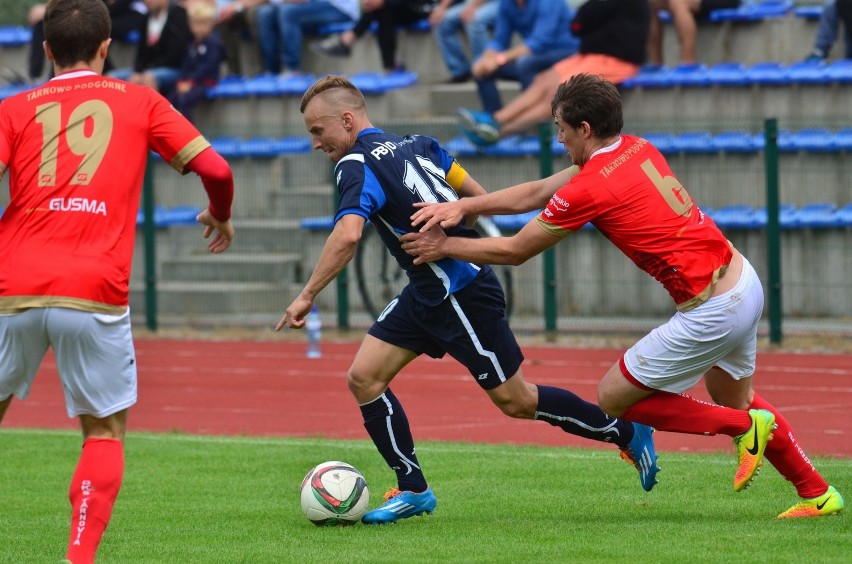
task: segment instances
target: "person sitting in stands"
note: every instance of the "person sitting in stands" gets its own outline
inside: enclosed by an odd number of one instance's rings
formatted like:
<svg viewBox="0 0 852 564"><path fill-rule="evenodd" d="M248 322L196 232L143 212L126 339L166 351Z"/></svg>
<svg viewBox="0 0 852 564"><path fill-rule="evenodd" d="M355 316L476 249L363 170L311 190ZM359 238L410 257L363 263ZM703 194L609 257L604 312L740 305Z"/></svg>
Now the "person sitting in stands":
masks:
<svg viewBox="0 0 852 564"><path fill-rule="evenodd" d="M349 57L353 44L369 30L373 23L377 23L376 36L379 47L383 69L388 73L404 69L404 65L397 60L397 49L398 43L397 32L399 27L409 25L423 19L428 18L435 4L435 0L361 0L361 16L352 29L311 44L311 48L315 51L330 56Z"/></svg>
<svg viewBox="0 0 852 564"><path fill-rule="evenodd" d="M194 39L189 47L180 70L180 76L169 98L175 108L192 122L192 109L206 97L208 90L218 82L222 64L225 59L225 50L220 38L214 30L217 12L215 5L205 0L194 0L187 5L188 22Z"/></svg>
<svg viewBox="0 0 852 564"><path fill-rule="evenodd" d="M578 8L571 26L572 31L580 40L579 53L556 63L553 67L537 75L530 86L499 111L491 113L459 108L458 113L462 132L476 145L487 145L495 143L503 136L521 132L535 124L551 120L550 102L558 85L579 73L589 73L601 76L611 82L616 84L638 73L640 66L644 63L650 13L648 0L589 0Z"/></svg>
<svg viewBox="0 0 852 564"><path fill-rule="evenodd" d="M186 50L192 39L185 9L177 4L171 4L169 0L145 0L148 12L143 35L139 42L133 68L116 69L108 74L113 77L148 86L163 93L171 91L177 81Z"/></svg>
<svg viewBox="0 0 852 564"><path fill-rule="evenodd" d="M666 10L670 13L672 22L678 38L681 64L693 64L697 63L696 52L697 22L707 20L711 11L719 9L732 9L740 6L742 0L651 0L651 20L649 32L648 49L650 64L663 65L663 24L659 15L659 10Z"/></svg>

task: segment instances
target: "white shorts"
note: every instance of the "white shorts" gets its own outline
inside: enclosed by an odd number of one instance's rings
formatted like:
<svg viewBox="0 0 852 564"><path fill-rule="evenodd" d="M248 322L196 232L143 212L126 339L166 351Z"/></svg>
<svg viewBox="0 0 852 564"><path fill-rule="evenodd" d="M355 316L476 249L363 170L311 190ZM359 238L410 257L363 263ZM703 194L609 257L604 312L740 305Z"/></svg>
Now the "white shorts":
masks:
<svg viewBox="0 0 852 564"><path fill-rule="evenodd" d="M60 308L33 308L17 314L0 314L0 401L13 395L21 399L27 398L37 371L49 347L53 348L59 375L63 387L68 417L84 414L102 418L127 408L134 404L137 398L137 373L129 310L122 315L111 315Z"/></svg>
<svg viewBox="0 0 852 564"><path fill-rule="evenodd" d="M712 297L698 307L688 312L678 312L666 323L650 332L625 353L622 366L636 382L651 389L680 393L694 386L710 368L717 366L737 380L752 376L755 370L757 347L757 331L764 304L764 294L759 278L749 262L743 258L743 271L735 287L722 295Z"/></svg>

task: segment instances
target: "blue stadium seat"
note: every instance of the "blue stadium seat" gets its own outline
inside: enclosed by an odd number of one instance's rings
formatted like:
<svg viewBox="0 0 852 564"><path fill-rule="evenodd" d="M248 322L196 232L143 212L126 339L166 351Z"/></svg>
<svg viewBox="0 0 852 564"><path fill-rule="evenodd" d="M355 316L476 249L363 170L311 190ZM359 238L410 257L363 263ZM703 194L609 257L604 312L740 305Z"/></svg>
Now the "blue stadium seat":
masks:
<svg viewBox="0 0 852 564"><path fill-rule="evenodd" d="M673 153L678 151L674 134L667 132L656 131L658 132L650 132L642 134L641 137L652 143L660 152L664 154Z"/></svg>
<svg viewBox="0 0 852 564"><path fill-rule="evenodd" d="M316 77L311 74L305 73L285 78L278 78L278 95L302 96L315 81Z"/></svg>
<svg viewBox="0 0 852 564"><path fill-rule="evenodd" d="M31 42L31 29L27 27L14 25L4 25L0 27L0 47L7 47L27 45Z"/></svg>
<svg viewBox="0 0 852 564"><path fill-rule="evenodd" d="M207 91L207 98L211 99L222 98L244 98L248 96L247 80L243 77L239 76L224 77L216 86Z"/></svg>
<svg viewBox="0 0 852 564"><path fill-rule="evenodd" d="M717 133L713 138L713 144L716 150L731 153L752 153L759 150L753 132L731 130Z"/></svg>
<svg viewBox="0 0 852 564"><path fill-rule="evenodd" d="M673 86L690 87L704 87L710 85L710 80L708 74L708 69L706 65L701 63L681 63L672 68L669 74L669 79Z"/></svg>
<svg viewBox="0 0 852 564"><path fill-rule="evenodd" d="M311 217L303 218L300 222L300 228L309 231L329 231L333 229L334 225L334 216L319 216L317 217Z"/></svg>
<svg viewBox="0 0 852 564"><path fill-rule="evenodd" d="M685 153L708 153L716 151L713 135L708 131L688 131L675 135L675 150Z"/></svg>
<svg viewBox="0 0 852 564"><path fill-rule="evenodd" d="M836 213L838 220L838 225L842 227L848 228L852 228L852 203L849 203L839 208Z"/></svg>
<svg viewBox="0 0 852 564"><path fill-rule="evenodd" d="M796 135L794 132L786 129L779 129L778 131L777 146L779 151L786 152L795 152L799 150L795 143Z"/></svg>
<svg viewBox="0 0 852 564"><path fill-rule="evenodd" d="M793 12L796 17L808 20L817 20L821 17L824 7L821 3L817 5L812 5L798 6L794 8Z"/></svg>
<svg viewBox="0 0 852 564"><path fill-rule="evenodd" d="M539 214L541 210L536 210L520 214L504 215L496 215L492 217L495 224L500 230L519 230L523 227Z"/></svg>
<svg viewBox="0 0 852 564"><path fill-rule="evenodd" d="M838 59L828 64L825 69L825 76L828 82L834 83L847 84L852 83L852 60L846 59Z"/></svg>
<svg viewBox="0 0 852 564"><path fill-rule="evenodd" d="M223 158L240 158L244 157L242 139L235 137L222 137L210 140L211 145Z"/></svg>
<svg viewBox="0 0 852 564"><path fill-rule="evenodd" d="M792 229L799 226L799 221L795 205L783 203L779 205L779 226L783 229ZM768 223L768 213L766 207L755 210L754 221L761 227L765 227Z"/></svg>
<svg viewBox="0 0 852 564"><path fill-rule="evenodd" d="M455 156L467 156L479 154L482 151L464 136L457 136L442 144L445 149L451 154Z"/></svg>
<svg viewBox="0 0 852 564"><path fill-rule="evenodd" d="M247 96L263 97L264 96L278 96L281 94L278 76L270 73L265 73L248 79L245 86L245 91Z"/></svg>
<svg viewBox="0 0 852 564"><path fill-rule="evenodd" d="M487 148L484 152L489 155L510 156L525 156L538 154L539 146L538 140L534 137L513 135L508 137L501 138L495 145Z"/></svg>
<svg viewBox="0 0 852 564"><path fill-rule="evenodd" d="M161 208L155 210L155 225L158 227L165 227L177 225L190 225L196 223L195 217L200 213L201 209L194 206L185 205L173 207L169 209Z"/></svg>
<svg viewBox="0 0 852 564"><path fill-rule="evenodd" d="M742 4L737 8L713 10L710 14L709 19L714 22L730 21L739 22L755 22L770 18L778 18L783 17L792 12L794 5L793 0L744 0Z"/></svg>
<svg viewBox="0 0 852 564"><path fill-rule="evenodd" d="M829 228L838 227L842 224L840 216L837 213L837 207L834 203L826 202L816 202L803 205L798 209L797 213L798 225L807 228Z"/></svg>
<svg viewBox="0 0 852 564"><path fill-rule="evenodd" d="M844 128L834 133L834 144L838 151L852 151L852 128Z"/></svg>
<svg viewBox="0 0 852 564"><path fill-rule="evenodd" d="M279 140L269 137L258 136L242 140L240 149L243 156L251 158L272 158L278 156L282 153L282 147Z"/></svg>
<svg viewBox="0 0 852 564"><path fill-rule="evenodd" d="M813 61L807 60L790 64L787 68L787 76L791 84L824 84L828 82L828 78L826 72L827 65L822 61Z"/></svg>
<svg viewBox="0 0 852 564"><path fill-rule="evenodd" d="M673 82L671 78L671 70L665 66L647 65L640 68L640 71L634 76L624 81L621 86L624 88L638 87L645 88L669 88L673 86Z"/></svg>
<svg viewBox="0 0 852 564"><path fill-rule="evenodd" d="M789 78L787 74L787 69L785 64L777 61L769 61L765 62L759 62L754 64L746 70L746 77L749 84L770 85L785 85L789 84Z"/></svg>
<svg viewBox="0 0 852 564"><path fill-rule="evenodd" d="M731 205L722 207L714 211L711 217L717 225L722 228L747 229L754 229L762 227L755 209L751 206L745 205Z"/></svg>
<svg viewBox="0 0 852 564"><path fill-rule="evenodd" d="M418 74L413 71L395 71L384 75L382 80L387 90L391 90L410 87L416 85L418 81Z"/></svg>
<svg viewBox="0 0 852 564"><path fill-rule="evenodd" d="M12 84L0 87L0 100L3 100L9 97L36 87L32 85L22 84Z"/></svg>
<svg viewBox="0 0 852 564"><path fill-rule="evenodd" d="M742 63L734 62L722 62L714 65L707 70L707 79L709 84L723 86L745 86L749 84L747 73L747 69Z"/></svg>
<svg viewBox="0 0 852 564"><path fill-rule="evenodd" d="M834 132L826 128L805 128L791 134L791 141L792 147L796 150L811 152L830 152L836 150Z"/></svg>
<svg viewBox="0 0 852 564"><path fill-rule="evenodd" d="M276 140L276 147L284 154L307 153L312 152L311 139L306 136L288 136Z"/></svg>

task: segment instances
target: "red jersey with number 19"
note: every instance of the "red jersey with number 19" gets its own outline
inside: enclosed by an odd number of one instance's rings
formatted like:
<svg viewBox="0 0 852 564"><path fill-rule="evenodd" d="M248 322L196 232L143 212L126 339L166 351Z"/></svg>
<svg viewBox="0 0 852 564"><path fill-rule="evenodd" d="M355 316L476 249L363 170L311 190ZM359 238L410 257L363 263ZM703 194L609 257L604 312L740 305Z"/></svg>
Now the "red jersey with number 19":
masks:
<svg viewBox="0 0 852 564"><path fill-rule="evenodd" d="M715 283L724 272L733 257L731 245L711 219L703 214L673 174L661 153L648 140L623 134L619 142L596 152L570 181L558 190L537 219L539 226L556 235L565 236L590 222L640 268L658 280L668 291L681 311L692 309L710 297Z"/></svg>
<svg viewBox="0 0 852 564"><path fill-rule="evenodd" d="M198 130L153 89L102 76L86 70L62 74L40 87L6 99L0 105L0 167L10 171L11 202L0 220L0 312L14 312L33 307L62 307L95 312L118 313L126 309L137 213L144 172L151 149L178 171L210 145Z"/></svg>

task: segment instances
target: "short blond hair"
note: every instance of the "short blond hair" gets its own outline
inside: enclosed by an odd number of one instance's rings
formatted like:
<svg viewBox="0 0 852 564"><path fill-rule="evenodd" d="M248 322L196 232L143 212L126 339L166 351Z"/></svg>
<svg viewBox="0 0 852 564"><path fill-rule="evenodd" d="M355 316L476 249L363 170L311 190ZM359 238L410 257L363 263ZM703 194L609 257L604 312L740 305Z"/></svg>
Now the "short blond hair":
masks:
<svg viewBox="0 0 852 564"><path fill-rule="evenodd" d="M217 13L217 9L215 3L205 0L196 0L189 2L186 8L188 18L191 20L202 21L206 21L215 20Z"/></svg>

